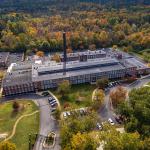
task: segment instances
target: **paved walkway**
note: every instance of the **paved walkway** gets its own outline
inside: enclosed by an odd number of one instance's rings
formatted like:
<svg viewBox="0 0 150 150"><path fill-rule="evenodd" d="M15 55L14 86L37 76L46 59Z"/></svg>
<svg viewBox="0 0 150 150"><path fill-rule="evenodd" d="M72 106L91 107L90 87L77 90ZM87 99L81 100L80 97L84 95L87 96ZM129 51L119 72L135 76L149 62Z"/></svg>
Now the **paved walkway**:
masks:
<svg viewBox="0 0 150 150"><path fill-rule="evenodd" d="M16 132L16 128L20 120L24 118L24 117L28 117L33 115L39 112L40 111L35 111L35 112L28 114L20 116L15 123L13 127L13 129L11 134L7 139L6 137L5 141L9 140L14 136Z"/></svg>

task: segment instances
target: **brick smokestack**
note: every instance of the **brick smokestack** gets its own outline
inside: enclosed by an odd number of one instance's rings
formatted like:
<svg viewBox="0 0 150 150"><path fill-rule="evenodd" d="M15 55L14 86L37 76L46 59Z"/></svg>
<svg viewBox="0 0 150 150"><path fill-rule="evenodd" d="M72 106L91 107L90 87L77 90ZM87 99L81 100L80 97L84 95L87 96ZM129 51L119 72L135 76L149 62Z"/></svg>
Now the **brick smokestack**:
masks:
<svg viewBox="0 0 150 150"><path fill-rule="evenodd" d="M66 44L66 34L67 33L63 32L63 49L64 55L63 68L64 72L63 73L65 76L66 72L66 65L67 57Z"/></svg>

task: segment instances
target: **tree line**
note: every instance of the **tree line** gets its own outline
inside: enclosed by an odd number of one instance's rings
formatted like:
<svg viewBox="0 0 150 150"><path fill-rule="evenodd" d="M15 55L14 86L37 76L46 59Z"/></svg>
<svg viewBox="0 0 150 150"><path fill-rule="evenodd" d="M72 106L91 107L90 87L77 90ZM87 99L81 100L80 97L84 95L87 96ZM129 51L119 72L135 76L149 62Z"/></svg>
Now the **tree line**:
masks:
<svg viewBox="0 0 150 150"><path fill-rule="evenodd" d="M48 52L62 51L63 47L62 40L62 31L67 31L67 38L68 48L75 50L92 49L107 47L110 47L114 45L121 47L124 51L133 52L139 52L145 49L150 49L150 14L148 13L150 9L148 6L141 6L142 9L139 11L130 11L126 9L121 9L118 11L113 10L105 9L101 7L98 10L97 6L90 4L84 5L93 9L83 10L81 6L67 12L60 14L61 11L56 10L56 14L54 15L35 16L30 13L9 13L0 15L0 51L23 52L37 52L35 51L40 50Z"/></svg>

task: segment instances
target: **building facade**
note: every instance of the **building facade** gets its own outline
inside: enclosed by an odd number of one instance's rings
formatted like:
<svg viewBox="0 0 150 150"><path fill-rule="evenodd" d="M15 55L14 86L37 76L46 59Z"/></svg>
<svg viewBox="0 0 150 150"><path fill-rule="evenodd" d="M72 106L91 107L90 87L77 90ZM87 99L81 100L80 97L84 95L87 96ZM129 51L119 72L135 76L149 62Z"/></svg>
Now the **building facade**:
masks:
<svg viewBox="0 0 150 150"><path fill-rule="evenodd" d="M106 77L109 79L119 79L123 78L127 76L135 76L138 74L143 74L146 70L149 74L150 70L150 69L141 62L132 57L124 57L123 55L123 59L117 59L115 56L111 57L105 56L107 57L99 58L87 59L83 58L82 60L73 61L69 61L65 64L66 66L64 70L63 64L64 66L64 62L57 63L53 61L39 61L35 62L14 63L10 65L7 71L7 73L2 83L2 86L3 96L7 96L11 95L24 93L33 92L44 90L52 88L56 88L60 82L64 80L68 80L72 84L78 84L96 82L96 80L101 78ZM85 57L87 57L86 54Z"/></svg>

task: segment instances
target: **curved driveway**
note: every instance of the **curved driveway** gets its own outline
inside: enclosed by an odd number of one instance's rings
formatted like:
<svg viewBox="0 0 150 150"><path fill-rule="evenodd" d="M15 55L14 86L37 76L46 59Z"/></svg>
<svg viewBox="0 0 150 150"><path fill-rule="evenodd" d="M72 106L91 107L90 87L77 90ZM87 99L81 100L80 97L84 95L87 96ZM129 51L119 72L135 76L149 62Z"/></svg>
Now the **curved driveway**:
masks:
<svg viewBox="0 0 150 150"><path fill-rule="evenodd" d="M106 92L104 103L104 104L99 111L99 113L101 117L102 121L106 121L110 118L112 118L112 119L116 124L116 121L114 115L115 115L111 108L109 98L109 92L110 91ZM139 79L133 83L126 86L125 86L129 92L131 90L134 88L138 88L149 82L150 82L150 75L143 77L140 79Z"/></svg>
<svg viewBox="0 0 150 150"><path fill-rule="evenodd" d="M6 101L11 100L16 98L19 99L30 99L34 100L35 103L39 106L40 112L40 130L39 134L43 136L40 136L39 135L35 148L33 149L38 150L47 150L43 148L41 143L43 142L41 137L44 136L47 136L48 133L52 131L56 133L56 143L54 147L55 148L50 148L50 150L59 150L61 149L59 143L60 143L59 134L59 130L58 123L51 117L50 110L50 106L49 106L47 98L40 96L36 94L24 94L26 95L22 95L12 96L8 98L1 98L1 101ZM105 121L109 119L107 118L112 118L115 123L115 119L109 103L109 92L107 92L106 95L104 105L99 111L100 116L101 114L102 121ZM130 91L131 89L140 87L145 84L149 82L150 82L150 75L148 76L138 80L135 82L125 87Z"/></svg>
<svg viewBox="0 0 150 150"><path fill-rule="evenodd" d="M59 130L58 123L52 118L51 114L50 105L48 103L48 98L38 95L34 93L30 93L28 94L24 94L13 96L1 98L1 102L5 102L10 100L21 99L27 99L32 100L39 106L40 116L40 128L39 135L41 135L42 136L38 136L38 138L34 148L34 150L45 150L42 145L42 143L44 140L45 136L47 136L49 132L53 131L54 132L56 133L56 142L54 147L49 149L52 150L59 150L61 149L59 143L60 143L59 134ZM46 150L48 150L47 148Z"/></svg>

